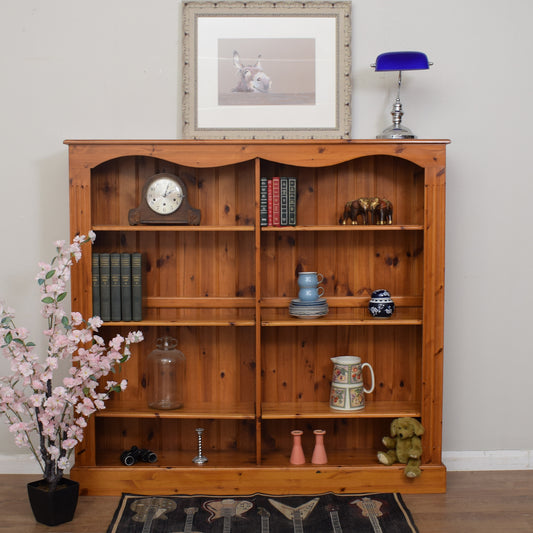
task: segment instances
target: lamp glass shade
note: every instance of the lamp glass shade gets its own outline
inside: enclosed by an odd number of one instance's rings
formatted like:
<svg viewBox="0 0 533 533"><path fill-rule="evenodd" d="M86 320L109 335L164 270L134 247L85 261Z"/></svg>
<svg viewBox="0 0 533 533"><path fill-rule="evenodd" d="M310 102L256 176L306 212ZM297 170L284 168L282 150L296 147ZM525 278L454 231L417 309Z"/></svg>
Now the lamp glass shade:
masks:
<svg viewBox="0 0 533 533"><path fill-rule="evenodd" d="M392 71L415 70L422 70L429 69L430 64L426 55L422 52L410 51L399 51L395 52L388 52L380 54L376 59L375 66L375 71Z"/></svg>

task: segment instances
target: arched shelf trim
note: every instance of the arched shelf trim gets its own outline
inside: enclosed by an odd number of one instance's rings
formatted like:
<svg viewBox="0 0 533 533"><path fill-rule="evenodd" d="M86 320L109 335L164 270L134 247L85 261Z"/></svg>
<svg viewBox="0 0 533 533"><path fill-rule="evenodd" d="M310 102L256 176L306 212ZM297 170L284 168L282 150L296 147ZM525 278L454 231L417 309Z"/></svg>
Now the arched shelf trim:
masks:
<svg viewBox="0 0 533 533"><path fill-rule="evenodd" d="M440 144L448 144L448 140L417 140L397 142L388 140L349 140L343 141L321 140L262 140L202 141L180 140L155 141L76 141L66 140L72 153L82 153L88 167L93 168L107 161L128 156L140 156L157 158L178 165L195 168L211 168L241 163L258 158L276 163L304 167L321 167L335 165L370 155L387 155L405 159L423 168L444 166L444 161L439 161ZM426 146L422 149L418 149L421 145L435 145L435 151L428 150ZM208 156L211 149L217 152L213 161ZM220 150L220 144L224 144L224 151Z"/></svg>

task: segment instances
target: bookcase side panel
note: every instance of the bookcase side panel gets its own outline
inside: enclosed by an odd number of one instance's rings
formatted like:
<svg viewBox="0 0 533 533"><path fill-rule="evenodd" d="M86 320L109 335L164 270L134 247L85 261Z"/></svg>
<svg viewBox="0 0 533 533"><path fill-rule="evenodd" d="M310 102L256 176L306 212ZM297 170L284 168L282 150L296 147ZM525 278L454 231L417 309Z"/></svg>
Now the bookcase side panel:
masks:
<svg viewBox="0 0 533 533"><path fill-rule="evenodd" d="M424 295L424 364L422 377L423 399L422 420L426 427L424 461L431 463L440 463L442 446L442 416L444 333L443 329L444 319L444 296L445 224L445 169L442 165L426 169L425 218L425 262L424 266L426 283L426 289Z"/></svg>

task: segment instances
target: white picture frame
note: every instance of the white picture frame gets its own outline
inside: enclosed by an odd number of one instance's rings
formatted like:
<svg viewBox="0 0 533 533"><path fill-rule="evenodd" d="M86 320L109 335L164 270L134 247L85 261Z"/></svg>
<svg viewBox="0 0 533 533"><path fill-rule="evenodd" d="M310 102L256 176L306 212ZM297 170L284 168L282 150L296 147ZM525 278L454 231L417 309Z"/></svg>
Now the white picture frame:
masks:
<svg viewBox="0 0 533 533"><path fill-rule="evenodd" d="M351 127L351 2L347 0L335 2L312 1L306 2L281 1L275 2L254 1L240 2L229 1L211 2L192 0L183 3L183 137L194 139L241 138L350 138Z"/></svg>

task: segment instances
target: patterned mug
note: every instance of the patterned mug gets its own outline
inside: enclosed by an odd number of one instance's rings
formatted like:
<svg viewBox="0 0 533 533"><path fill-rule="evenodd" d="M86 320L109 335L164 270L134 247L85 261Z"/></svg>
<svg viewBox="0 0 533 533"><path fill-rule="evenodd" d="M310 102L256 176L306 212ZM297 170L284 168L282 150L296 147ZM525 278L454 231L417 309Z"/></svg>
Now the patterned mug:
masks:
<svg viewBox="0 0 533 533"><path fill-rule="evenodd" d="M315 272L298 272L298 284L300 288L317 288L318 284L322 282L324 278L322 274Z"/></svg>
<svg viewBox="0 0 533 533"><path fill-rule="evenodd" d="M301 301L314 301L323 295L324 291L323 287L314 288L308 287L304 287L299 290L298 296Z"/></svg>

